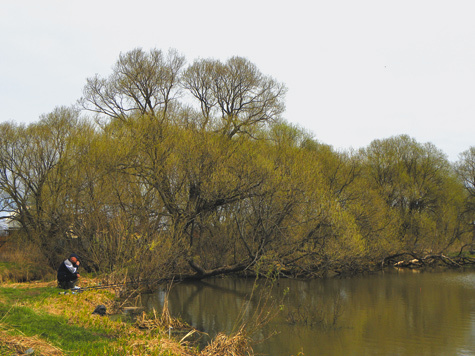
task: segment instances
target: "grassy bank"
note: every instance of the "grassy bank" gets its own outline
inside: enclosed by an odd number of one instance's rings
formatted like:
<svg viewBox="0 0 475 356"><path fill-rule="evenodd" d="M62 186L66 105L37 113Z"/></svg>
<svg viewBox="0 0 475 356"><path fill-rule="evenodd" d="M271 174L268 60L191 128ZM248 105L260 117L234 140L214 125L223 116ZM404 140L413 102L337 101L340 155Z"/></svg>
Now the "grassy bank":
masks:
<svg viewBox="0 0 475 356"><path fill-rule="evenodd" d="M199 350L182 334L176 339L168 334L169 326L173 325L175 330L180 326L187 327L170 316L166 308L160 313L144 314L133 321L121 314L123 299L117 297L113 290L86 290L80 293L64 292L56 287L56 282L29 282L27 283L5 283L0 286L0 355L21 355L25 354L46 355L150 355L178 356L245 355L250 356L254 354L250 344L250 339L243 328L232 335L219 334L205 349ZM106 305L107 315L103 316L92 314L97 305ZM191 329L189 336L197 331Z"/></svg>
<svg viewBox="0 0 475 356"><path fill-rule="evenodd" d="M65 295L60 293L54 282L46 283L36 283L9 284L0 286L0 354L6 354L32 352L36 355L147 355L193 355L192 350L187 350L186 346L168 338L163 330L157 328L153 329L141 330L133 323L122 321L121 319L113 320L107 316L92 315L96 306L101 304L106 305L108 310L115 310L118 302L113 293L106 290L92 290L75 294L69 293Z"/></svg>

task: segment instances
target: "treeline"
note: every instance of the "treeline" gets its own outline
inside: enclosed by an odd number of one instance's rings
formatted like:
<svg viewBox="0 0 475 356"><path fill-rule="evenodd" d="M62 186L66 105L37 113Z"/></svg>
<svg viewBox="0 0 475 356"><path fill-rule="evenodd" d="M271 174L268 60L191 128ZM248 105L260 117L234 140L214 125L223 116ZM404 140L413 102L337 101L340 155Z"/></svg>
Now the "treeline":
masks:
<svg viewBox="0 0 475 356"><path fill-rule="evenodd" d="M96 76L87 80L83 96L75 107L60 107L29 125L6 123L0 124L0 211L9 212L22 228L17 238L26 246L36 246L53 268L72 250L81 255L86 269L103 272L120 271L134 277L147 279L180 276L199 278L234 272L264 273L275 272L293 275L322 275L329 271L352 272L390 261L392 256L407 254L421 258L470 248L474 238L475 204L475 146L461 154L459 163L451 164L444 153L430 143L422 144L405 135L372 142L367 148L353 152L336 152L329 146L319 143L303 130L283 121L285 86L264 75L246 59L234 57L225 62L203 59L186 66L184 58L177 51L137 50L121 54L109 77Z"/></svg>

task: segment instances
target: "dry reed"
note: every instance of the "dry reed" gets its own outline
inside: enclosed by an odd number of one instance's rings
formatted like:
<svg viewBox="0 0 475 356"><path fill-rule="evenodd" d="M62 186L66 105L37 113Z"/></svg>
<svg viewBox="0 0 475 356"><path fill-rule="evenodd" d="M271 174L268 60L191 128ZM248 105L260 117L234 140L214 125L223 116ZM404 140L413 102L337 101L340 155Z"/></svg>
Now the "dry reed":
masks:
<svg viewBox="0 0 475 356"><path fill-rule="evenodd" d="M191 326L184 322L183 322L176 318L172 317L169 311L168 304L168 298L165 298L164 306L163 307L162 312L159 316L154 308L152 313L148 314L144 312L136 320L136 325L141 329L160 329L167 330L171 329L178 330L189 329L193 329Z"/></svg>
<svg viewBox="0 0 475 356"><path fill-rule="evenodd" d="M144 311L136 320L136 324L139 328L144 329L157 329L168 330L172 329L177 330L192 330L197 331L188 324L178 319L171 316L169 309L169 295L173 282L168 285L167 292L165 296L164 302L161 315L157 315L157 313L154 308L152 314L146 314Z"/></svg>
<svg viewBox="0 0 475 356"><path fill-rule="evenodd" d="M251 346L251 340L248 336L245 330L245 326L242 326L238 331L238 332L232 335L227 335L220 333L216 336L210 344L206 346L204 350L198 355L202 356L214 356L218 355L223 356L251 356L255 354Z"/></svg>

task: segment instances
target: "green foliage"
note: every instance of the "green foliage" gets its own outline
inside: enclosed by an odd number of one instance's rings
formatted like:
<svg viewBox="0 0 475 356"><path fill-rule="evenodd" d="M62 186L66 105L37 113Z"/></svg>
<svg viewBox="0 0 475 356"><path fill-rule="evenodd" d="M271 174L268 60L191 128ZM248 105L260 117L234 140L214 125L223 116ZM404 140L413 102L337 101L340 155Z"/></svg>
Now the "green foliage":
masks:
<svg viewBox="0 0 475 356"><path fill-rule="evenodd" d="M462 182L464 187L467 194L465 201L465 209L464 214L467 222L469 226L468 227L469 230L475 230L475 223L474 225L475 218L475 147L470 147L467 151L463 152L460 156L460 160L456 164L456 168L458 176Z"/></svg>
<svg viewBox="0 0 475 356"><path fill-rule="evenodd" d="M392 218L388 223L393 227L392 232L402 248L411 251L443 251L464 237L460 229L461 222L460 217L463 199L463 192L451 166L444 155L431 144L422 145L406 136L400 136L384 140L375 140L363 153L366 160L366 173L370 180L370 189L375 189L378 196L382 199L386 209Z"/></svg>

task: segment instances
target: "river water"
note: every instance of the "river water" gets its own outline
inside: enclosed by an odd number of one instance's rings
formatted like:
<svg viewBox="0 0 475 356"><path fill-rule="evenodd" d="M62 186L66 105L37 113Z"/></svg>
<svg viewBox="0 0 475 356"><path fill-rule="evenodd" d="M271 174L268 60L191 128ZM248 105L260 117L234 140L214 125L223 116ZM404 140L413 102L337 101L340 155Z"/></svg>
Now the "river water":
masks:
<svg viewBox="0 0 475 356"><path fill-rule="evenodd" d="M180 317L196 328L214 337L219 330L228 333L236 331L244 318L249 328L256 326L264 316L278 314L255 332L254 339L260 342L252 347L257 353L275 356L306 355L475 355L475 271L431 271L422 272L392 269L376 274L347 278L336 278L306 281L283 279L274 282L272 289L264 286L265 282L252 280L228 278L213 279L200 282L176 284L169 292L169 307L172 315ZM148 309L161 310L166 294L165 289L142 297L142 303ZM256 310L265 311L256 317ZM208 342L204 337L201 342Z"/></svg>

